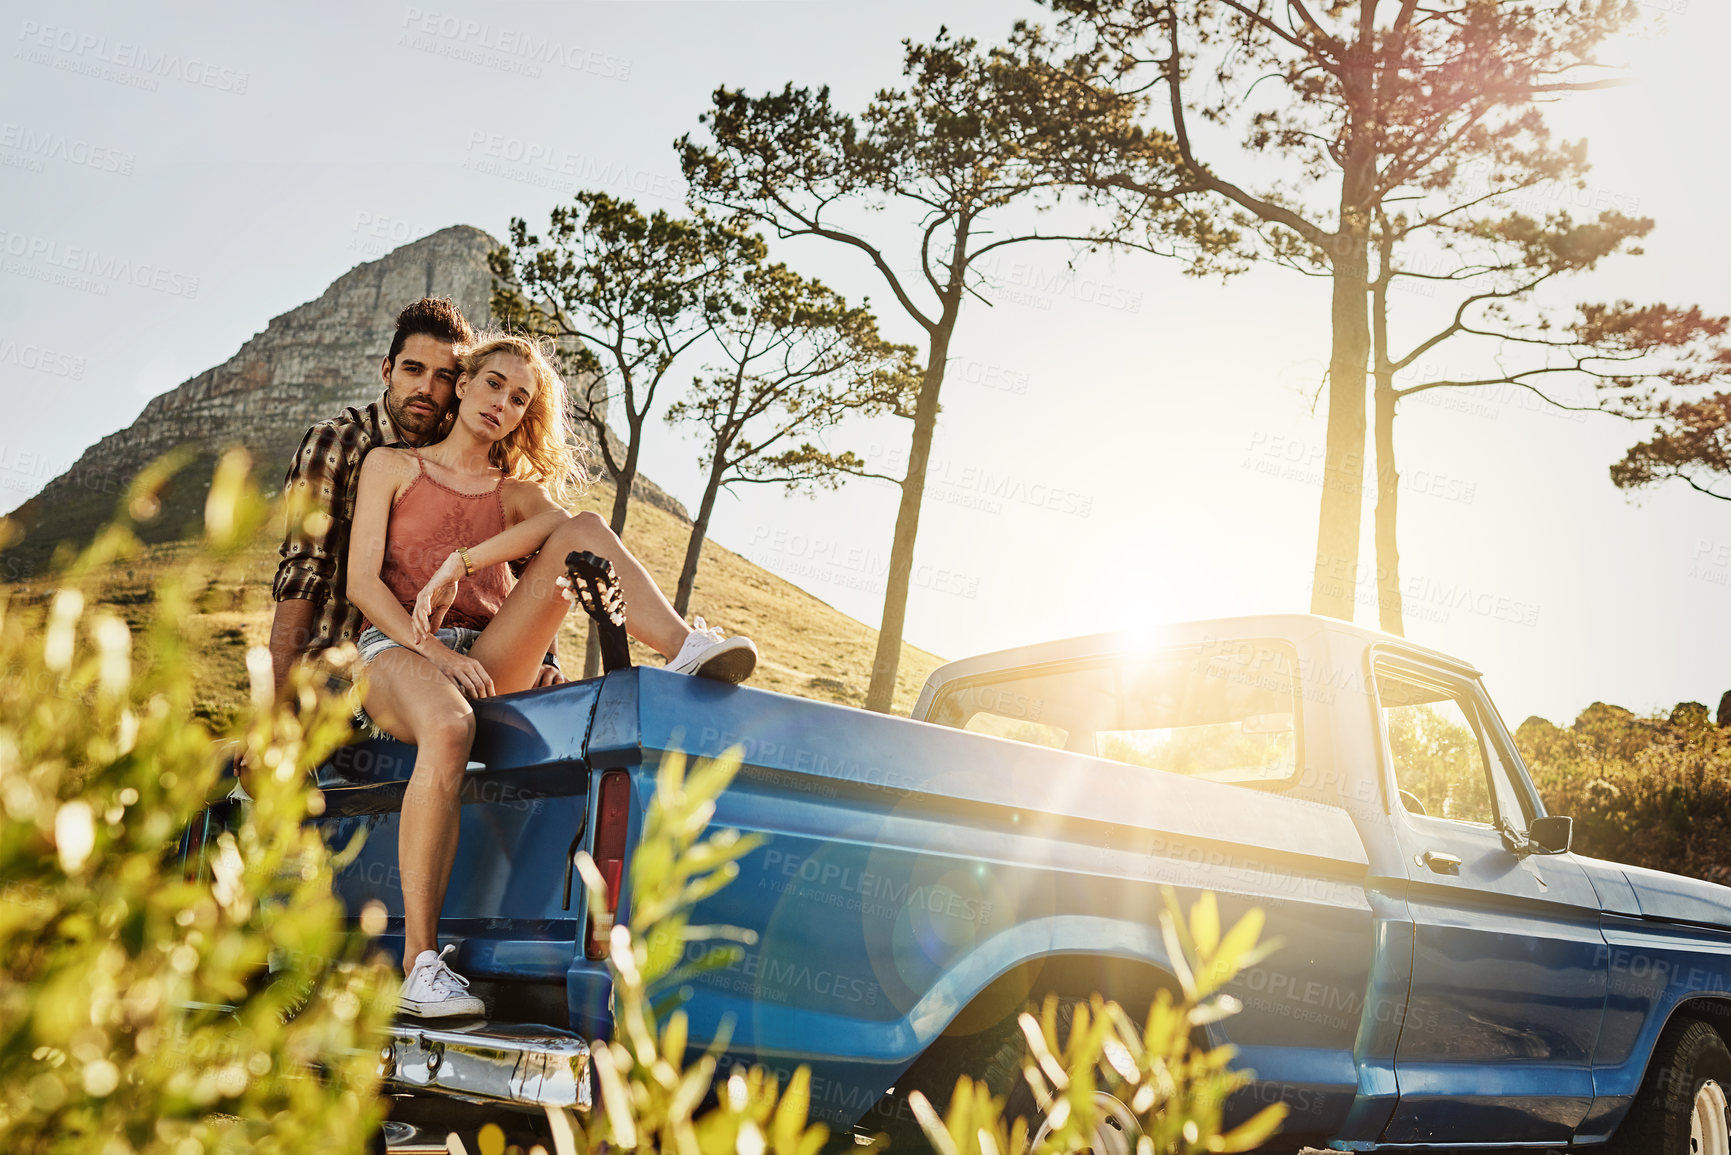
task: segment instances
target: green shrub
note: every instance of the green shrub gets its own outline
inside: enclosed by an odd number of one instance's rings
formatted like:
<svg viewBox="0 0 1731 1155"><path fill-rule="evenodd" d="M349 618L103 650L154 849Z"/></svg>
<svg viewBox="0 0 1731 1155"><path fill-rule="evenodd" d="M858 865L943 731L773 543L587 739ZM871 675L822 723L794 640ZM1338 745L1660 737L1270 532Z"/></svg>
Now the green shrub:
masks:
<svg viewBox="0 0 1731 1155"><path fill-rule="evenodd" d="M226 1151L333 1153L361 1150L379 1120L374 1032L394 1013L394 973L362 962L330 889L330 854L302 819L322 805L304 777L346 734L342 706L299 682L300 714L273 706L267 653L249 653L254 709L242 728L226 736L248 755L254 799L235 832L212 848L212 877L188 881L180 872L175 842L219 786L224 747L193 715L186 617L220 569L263 520L263 504L249 494L244 455L220 463L206 509L205 549L154 590L154 613L139 633L90 595L98 574L140 549L127 521L108 528L69 568L46 603L0 609L0 880L0 1149L11 1155L44 1152L187 1155ZM170 469L162 466L139 478L127 508L147 515Z"/></svg>
<svg viewBox="0 0 1731 1155"><path fill-rule="evenodd" d="M1517 729L1517 743L1550 812L1575 817L1575 850L1593 856L1725 883L1731 878L1731 727L1715 727L1701 704L1686 701L1665 715L1639 716L1623 708L1593 703L1566 729L1538 717L1529 718Z"/></svg>

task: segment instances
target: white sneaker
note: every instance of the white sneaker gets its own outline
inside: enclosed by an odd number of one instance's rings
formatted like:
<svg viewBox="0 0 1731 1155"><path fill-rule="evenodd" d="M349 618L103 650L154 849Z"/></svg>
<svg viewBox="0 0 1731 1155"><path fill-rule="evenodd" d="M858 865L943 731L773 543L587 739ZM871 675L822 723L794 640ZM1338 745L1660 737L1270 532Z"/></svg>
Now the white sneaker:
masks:
<svg viewBox="0 0 1731 1155"><path fill-rule="evenodd" d="M758 656L756 648L749 638L738 636L724 639L720 627L708 627L703 617L694 617L694 628L679 652L665 668L673 672L690 674L729 683L741 683L753 672Z"/></svg>
<svg viewBox="0 0 1731 1155"><path fill-rule="evenodd" d="M425 1018L434 1018L481 1015L486 1011L482 1000L465 992L470 982L452 970L443 960L457 947L452 943L436 954L432 950L421 951L399 994L399 1012Z"/></svg>

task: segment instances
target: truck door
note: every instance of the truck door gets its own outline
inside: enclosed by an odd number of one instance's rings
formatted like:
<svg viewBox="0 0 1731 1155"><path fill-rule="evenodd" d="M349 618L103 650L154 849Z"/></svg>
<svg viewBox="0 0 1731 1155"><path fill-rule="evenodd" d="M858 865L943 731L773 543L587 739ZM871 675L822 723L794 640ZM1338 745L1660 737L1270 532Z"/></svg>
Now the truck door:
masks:
<svg viewBox="0 0 1731 1155"><path fill-rule="evenodd" d="M1543 811L1516 759L1512 745L1476 678L1403 656L1379 655L1373 662L1385 758L1400 800L1392 818L1404 853L1415 938L1410 997L1394 1061L1400 1100L1383 1137L1393 1143L1567 1142L1593 1102L1591 1062L1606 996L1605 954L1595 891L1570 854L1525 853L1521 847L1529 822Z"/></svg>

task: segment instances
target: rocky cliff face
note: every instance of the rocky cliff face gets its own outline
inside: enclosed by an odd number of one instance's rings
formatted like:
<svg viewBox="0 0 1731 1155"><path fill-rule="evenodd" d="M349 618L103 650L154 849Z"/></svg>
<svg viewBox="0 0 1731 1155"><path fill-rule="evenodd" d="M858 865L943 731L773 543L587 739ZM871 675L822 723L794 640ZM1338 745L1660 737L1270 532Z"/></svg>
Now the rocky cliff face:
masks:
<svg viewBox="0 0 1731 1155"><path fill-rule="evenodd" d="M306 429L349 405L364 404L380 395L379 363L388 350L398 311L423 295L450 295L478 328L486 323L492 280L485 255L499 243L481 229L455 225L405 245L338 278L320 297L275 318L227 361L154 398L130 426L97 442L69 469L10 515L27 533L22 543L7 553L0 580L28 577L63 540L83 544L113 513L129 482L144 466L173 449L191 450L194 460L164 495L164 509L146 534L153 539L175 538L198 521L214 457L229 445L243 444L252 452L261 483L273 490ZM684 508L651 483L641 480L634 495L684 516Z"/></svg>

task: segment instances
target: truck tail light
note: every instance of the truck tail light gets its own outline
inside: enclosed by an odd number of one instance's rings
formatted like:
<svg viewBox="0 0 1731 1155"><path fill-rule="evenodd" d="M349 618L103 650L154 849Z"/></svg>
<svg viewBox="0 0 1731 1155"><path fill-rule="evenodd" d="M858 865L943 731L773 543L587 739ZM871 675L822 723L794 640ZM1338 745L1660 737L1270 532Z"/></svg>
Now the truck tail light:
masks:
<svg viewBox="0 0 1731 1155"><path fill-rule="evenodd" d="M598 789L597 812L592 857L599 872L606 883L605 915L591 908L585 952L588 959L597 960L606 957L612 924L618 911L624 874L630 806L630 777L626 770L610 770L602 774Z"/></svg>

